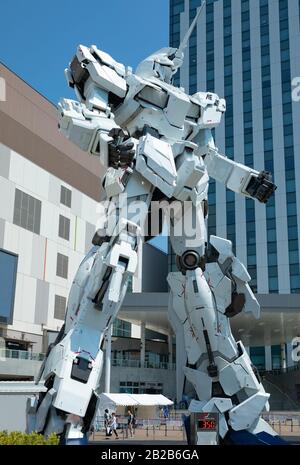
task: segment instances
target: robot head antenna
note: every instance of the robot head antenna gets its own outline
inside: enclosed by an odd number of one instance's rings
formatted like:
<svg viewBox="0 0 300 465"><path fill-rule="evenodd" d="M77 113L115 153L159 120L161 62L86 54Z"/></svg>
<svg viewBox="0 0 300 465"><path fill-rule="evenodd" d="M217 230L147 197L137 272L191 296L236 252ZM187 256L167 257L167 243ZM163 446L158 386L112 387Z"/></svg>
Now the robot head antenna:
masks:
<svg viewBox="0 0 300 465"><path fill-rule="evenodd" d="M171 83L173 77L176 73L178 69L182 66L184 58L184 52L188 44L190 38L202 13L206 3L206 0L204 0L195 17L178 48L167 47L159 50L148 57L139 64L136 70L136 74L142 77L147 78L155 77L167 83Z"/></svg>

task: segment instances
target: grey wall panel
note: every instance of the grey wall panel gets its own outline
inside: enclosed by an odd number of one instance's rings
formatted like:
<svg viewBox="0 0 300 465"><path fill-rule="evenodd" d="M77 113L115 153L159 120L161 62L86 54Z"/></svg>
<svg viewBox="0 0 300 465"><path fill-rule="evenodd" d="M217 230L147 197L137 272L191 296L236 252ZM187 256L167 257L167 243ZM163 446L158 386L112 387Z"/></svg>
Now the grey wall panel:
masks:
<svg viewBox="0 0 300 465"><path fill-rule="evenodd" d="M0 418L0 431L7 430L8 432L13 431L18 431L25 432L26 428L26 400L29 395L12 395L0 394L0 409L1 413Z"/></svg>
<svg viewBox="0 0 300 465"><path fill-rule="evenodd" d="M72 191L72 212L76 215L80 217L85 216L83 215L82 214L82 193L74 189Z"/></svg>
<svg viewBox="0 0 300 465"><path fill-rule="evenodd" d="M48 309L49 301L49 283L46 282L38 279L37 281L36 296L35 316L35 320L34 323L37 324L46 324L47 322Z"/></svg>
<svg viewBox="0 0 300 465"><path fill-rule="evenodd" d="M10 149L4 145L2 144L0 144L0 175L8 179L9 178L10 158Z"/></svg>
<svg viewBox="0 0 300 465"><path fill-rule="evenodd" d="M60 195L61 181L57 178L53 176L50 175L49 178L49 201L55 204L55 205L59 205L60 203Z"/></svg>
<svg viewBox="0 0 300 465"><path fill-rule="evenodd" d="M88 222L86 222L86 226L85 243L85 251L86 253L91 249L92 245L92 240L95 233L95 226Z"/></svg>
<svg viewBox="0 0 300 465"><path fill-rule="evenodd" d="M45 244L45 238L35 235L33 235L32 240L32 251L33 251L31 259L31 275L36 278L39 279L43 279L44 264Z"/></svg>

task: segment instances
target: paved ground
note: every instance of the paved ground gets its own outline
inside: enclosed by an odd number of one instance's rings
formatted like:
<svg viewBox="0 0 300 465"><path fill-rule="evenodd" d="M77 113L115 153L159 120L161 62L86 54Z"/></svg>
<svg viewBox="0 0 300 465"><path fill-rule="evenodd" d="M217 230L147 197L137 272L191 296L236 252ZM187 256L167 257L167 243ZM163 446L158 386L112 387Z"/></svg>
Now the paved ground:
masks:
<svg viewBox="0 0 300 465"><path fill-rule="evenodd" d="M119 437L120 439L118 440L113 436L106 438L104 432L98 432L91 436L90 441L91 444L97 444L97 445L105 443L106 444L138 444L142 445L153 444L164 445L169 444L186 445L185 432L181 431L165 431L162 427L162 429L155 428L154 430L152 429L147 430L143 429L137 429L133 438L126 437L125 431L122 435L122 432L118 430Z"/></svg>
<svg viewBox="0 0 300 465"><path fill-rule="evenodd" d="M97 432L90 439L90 445L96 445L111 444L118 445L118 444L131 445L187 445L184 431L167 431L167 437L165 430L156 428L153 430L149 430L137 429L133 438L128 437L119 430L119 439L117 439L113 436L108 438L107 439L104 432ZM292 432L287 428L281 426L281 437L292 444L300 445L300 430Z"/></svg>

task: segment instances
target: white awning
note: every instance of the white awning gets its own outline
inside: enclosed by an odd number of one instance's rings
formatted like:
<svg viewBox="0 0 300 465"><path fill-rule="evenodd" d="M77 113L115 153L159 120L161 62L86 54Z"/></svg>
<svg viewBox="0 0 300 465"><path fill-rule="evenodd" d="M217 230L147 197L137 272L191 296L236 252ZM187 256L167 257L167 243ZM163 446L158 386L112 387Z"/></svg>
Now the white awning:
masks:
<svg viewBox="0 0 300 465"><path fill-rule="evenodd" d="M100 405L112 403L116 405L125 406L132 406L136 405L145 406L168 406L173 405L173 402L166 397L160 394L138 394L116 393L103 393L99 395Z"/></svg>
<svg viewBox="0 0 300 465"><path fill-rule="evenodd" d="M132 397L138 401L139 405L150 406L168 406L173 405L173 402L166 397L160 394L132 394L131 397Z"/></svg>

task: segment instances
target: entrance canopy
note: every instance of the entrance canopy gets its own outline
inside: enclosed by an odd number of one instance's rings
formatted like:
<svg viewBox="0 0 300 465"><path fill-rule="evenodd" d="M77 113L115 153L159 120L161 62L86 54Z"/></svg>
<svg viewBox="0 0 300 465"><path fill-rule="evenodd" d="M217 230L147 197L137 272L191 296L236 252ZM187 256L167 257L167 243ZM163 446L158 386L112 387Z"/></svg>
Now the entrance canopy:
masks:
<svg viewBox="0 0 300 465"><path fill-rule="evenodd" d="M166 397L160 394L138 394L116 393L103 393L99 395L100 406L106 405L123 406L170 406L174 403Z"/></svg>
<svg viewBox="0 0 300 465"><path fill-rule="evenodd" d="M104 414L104 410L107 409L111 412L116 412L118 419L118 423L124 423L124 418L127 414L127 408L131 408L140 422L141 421L152 419L158 419L161 407L170 407L174 403L166 397L160 394L138 394L116 393L103 393L99 395L98 415L102 416Z"/></svg>

